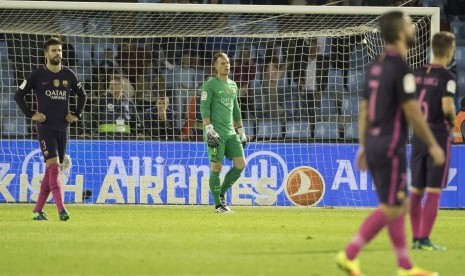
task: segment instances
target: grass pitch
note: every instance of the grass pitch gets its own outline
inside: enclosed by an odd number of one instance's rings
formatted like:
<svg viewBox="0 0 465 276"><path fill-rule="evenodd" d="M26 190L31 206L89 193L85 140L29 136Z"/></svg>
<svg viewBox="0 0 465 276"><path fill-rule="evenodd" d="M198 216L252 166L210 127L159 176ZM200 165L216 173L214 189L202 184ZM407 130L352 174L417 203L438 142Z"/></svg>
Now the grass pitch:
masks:
<svg viewBox="0 0 465 276"><path fill-rule="evenodd" d="M83 205L67 206L72 218L66 222L60 222L54 205L48 204L45 209L51 221L33 221L29 218L33 205L1 204L0 209L0 275L303 275L322 276L343 275L335 266L333 261L337 251L341 250L370 211L365 209L260 208L234 207L236 213L231 215L215 214L212 206L123 206ZM444 252L412 251L412 258L417 265L439 271L441 275L465 275L465 211L441 211L433 233L434 241L449 248ZM385 230L360 255L364 275L396 275L395 259Z"/></svg>

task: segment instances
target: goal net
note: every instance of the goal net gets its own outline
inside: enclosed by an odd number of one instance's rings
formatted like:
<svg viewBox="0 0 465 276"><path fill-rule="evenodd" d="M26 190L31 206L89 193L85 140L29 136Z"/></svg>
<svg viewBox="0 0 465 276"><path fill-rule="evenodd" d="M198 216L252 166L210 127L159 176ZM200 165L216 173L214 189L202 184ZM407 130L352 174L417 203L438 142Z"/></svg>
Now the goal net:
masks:
<svg viewBox="0 0 465 276"><path fill-rule="evenodd" d="M370 206L376 204L371 178L355 169L354 160L358 135L358 106L364 83L364 69L384 48L376 25L385 8L327 7L277 7L263 6L65 3L39 2L34 4L9 1L0 3L1 97L0 202L32 202L36 200L44 168L43 158L38 146L35 127L19 110L13 98L19 84L44 61L42 44L50 36L58 36L65 42L63 49L64 64L70 67L82 82L89 97L82 120L70 127L70 140L67 152L72 160L72 168L62 175L66 202L160 204L212 204L208 185L209 167L199 108L201 85L216 74L212 64L212 55L220 50L228 55L231 64L230 77L238 84L238 90L225 93L236 93L240 103L243 123L250 141L244 151L248 165L238 182L227 196L232 205ZM409 54L408 61L413 68L428 62L428 47L432 33L436 31L438 11L433 8L407 8L403 11L411 15L417 31L417 43ZM233 165L225 161L221 177ZM35 108L34 96L27 101ZM71 110L76 102L72 99L70 105Z"/></svg>

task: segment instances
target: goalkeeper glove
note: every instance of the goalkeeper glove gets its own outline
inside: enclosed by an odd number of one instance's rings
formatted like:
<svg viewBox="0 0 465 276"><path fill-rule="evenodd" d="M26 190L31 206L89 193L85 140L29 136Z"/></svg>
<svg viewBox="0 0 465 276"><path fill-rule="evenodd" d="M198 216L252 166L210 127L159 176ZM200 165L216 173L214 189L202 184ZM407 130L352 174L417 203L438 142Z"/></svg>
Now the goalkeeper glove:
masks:
<svg viewBox="0 0 465 276"><path fill-rule="evenodd" d="M214 148L218 147L220 142L221 138L215 131L212 124L209 124L205 126L205 130L207 133L207 144L209 147Z"/></svg>
<svg viewBox="0 0 465 276"><path fill-rule="evenodd" d="M245 133L245 131L243 127L239 128L238 127L237 131L239 135L240 140L242 144L242 145L244 149L247 143L247 137Z"/></svg>

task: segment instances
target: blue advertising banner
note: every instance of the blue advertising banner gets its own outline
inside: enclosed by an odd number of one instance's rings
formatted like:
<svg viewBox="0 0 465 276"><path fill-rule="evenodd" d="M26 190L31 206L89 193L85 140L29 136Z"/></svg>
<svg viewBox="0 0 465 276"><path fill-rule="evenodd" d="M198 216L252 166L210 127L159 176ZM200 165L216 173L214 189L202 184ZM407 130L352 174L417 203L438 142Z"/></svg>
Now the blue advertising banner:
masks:
<svg viewBox="0 0 465 276"><path fill-rule="evenodd" d="M71 140L67 151L72 159L72 168L61 175L66 202L136 204L212 204L208 183L209 165L204 143L186 142ZM233 205L282 206L374 206L378 204L376 193L371 178L367 173L356 170L354 162L357 145L343 144L250 143L245 151L248 164L241 177L231 190L227 197ZM45 168L42 155L35 140L0 140L2 152L0 159L0 202L32 202L36 200ZM459 173L465 171L465 146L453 146L449 173L448 186L443 193L440 207L457 208L465 208L465 176ZM233 164L225 161L221 178Z"/></svg>

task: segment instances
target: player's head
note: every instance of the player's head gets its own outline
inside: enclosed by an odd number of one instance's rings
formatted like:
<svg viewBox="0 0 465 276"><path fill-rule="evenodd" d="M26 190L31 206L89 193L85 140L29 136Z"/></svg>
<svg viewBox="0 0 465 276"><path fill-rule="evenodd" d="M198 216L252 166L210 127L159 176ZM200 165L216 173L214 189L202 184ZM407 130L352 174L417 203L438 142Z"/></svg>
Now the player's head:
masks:
<svg viewBox="0 0 465 276"><path fill-rule="evenodd" d="M109 82L108 87L109 92L112 94L115 99L119 99L122 97L123 93L123 81L122 77L114 75L115 76L112 76Z"/></svg>
<svg viewBox="0 0 465 276"><path fill-rule="evenodd" d="M219 52L215 54L213 58L213 62L214 66L217 71L218 75L228 75L230 70L230 62L228 57L227 54L226 54L222 52Z"/></svg>
<svg viewBox="0 0 465 276"><path fill-rule="evenodd" d="M165 94L164 96L163 94L159 96L156 101L157 108L160 110L165 110L169 105L169 99Z"/></svg>
<svg viewBox="0 0 465 276"><path fill-rule="evenodd" d="M384 39L386 44L395 45L399 43L403 44L408 48L412 47L415 42L415 31L410 17L399 11L391 11L381 16L379 25L381 34Z"/></svg>
<svg viewBox="0 0 465 276"><path fill-rule="evenodd" d="M55 37L53 37L49 39L44 43L44 52L47 63L51 64L52 65L60 65L62 60L62 42L59 38Z"/></svg>
<svg viewBox="0 0 465 276"><path fill-rule="evenodd" d="M454 56L455 48L455 35L452 33L443 31L434 35L432 41L432 50L435 58L447 59L447 65L451 62Z"/></svg>

